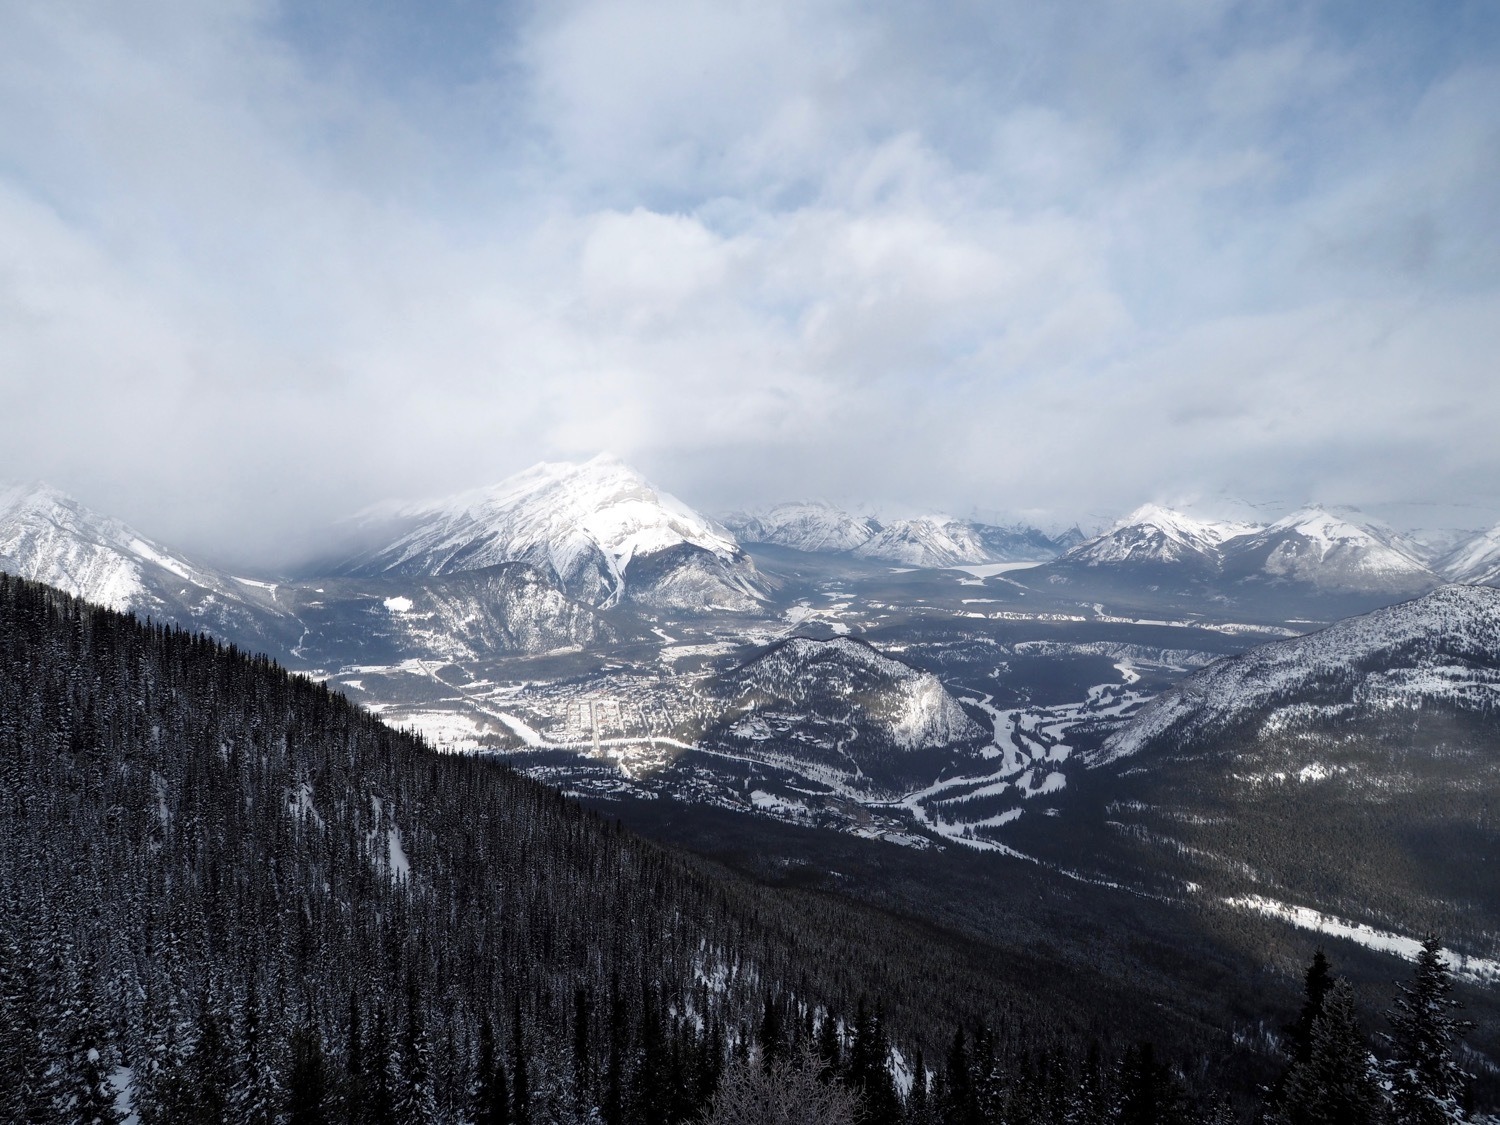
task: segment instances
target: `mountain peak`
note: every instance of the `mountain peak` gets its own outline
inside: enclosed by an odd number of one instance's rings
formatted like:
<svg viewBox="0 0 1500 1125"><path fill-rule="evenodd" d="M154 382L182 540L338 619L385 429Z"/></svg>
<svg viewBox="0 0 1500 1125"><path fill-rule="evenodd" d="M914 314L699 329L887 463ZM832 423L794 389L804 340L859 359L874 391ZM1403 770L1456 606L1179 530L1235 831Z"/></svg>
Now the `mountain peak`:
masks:
<svg viewBox="0 0 1500 1125"><path fill-rule="evenodd" d="M705 597L713 605L748 609L757 596L753 569L730 532L648 481L639 471L606 452L584 462L542 462L498 483L434 501L383 506L368 513L365 522L392 522L402 529L386 546L345 566L346 572L360 574L443 575L525 560L551 570L567 590L588 600L612 604L625 595L627 571L636 560L661 559L674 552L673 571L695 554L692 598ZM667 579L664 571L653 579L658 585ZM670 597L686 597L686 586Z"/></svg>
<svg viewBox="0 0 1500 1125"><path fill-rule="evenodd" d="M1419 546L1380 522L1356 510L1313 504L1295 511L1238 546L1272 577L1311 582L1330 589L1362 589L1374 585L1409 591L1436 582Z"/></svg>
<svg viewBox="0 0 1500 1125"><path fill-rule="evenodd" d="M1258 529L1253 525L1232 521L1204 520L1155 503L1146 503L1137 508L1116 524L1115 531L1136 527L1151 527L1186 544L1197 546L1205 543L1217 546L1230 539Z"/></svg>
<svg viewBox="0 0 1500 1125"><path fill-rule="evenodd" d="M71 496L43 482L0 486L0 569L63 589L74 596L121 611L161 608L165 589L219 590L224 584L218 577L161 547L119 520L93 511Z"/></svg>

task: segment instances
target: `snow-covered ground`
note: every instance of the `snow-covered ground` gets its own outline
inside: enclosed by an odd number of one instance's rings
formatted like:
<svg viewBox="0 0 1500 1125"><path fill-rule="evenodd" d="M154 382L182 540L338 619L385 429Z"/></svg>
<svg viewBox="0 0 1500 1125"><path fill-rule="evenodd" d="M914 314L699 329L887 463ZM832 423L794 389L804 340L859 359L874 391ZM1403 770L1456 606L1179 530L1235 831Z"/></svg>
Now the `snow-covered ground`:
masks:
<svg viewBox="0 0 1500 1125"><path fill-rule="evenodd" d="M1285 903L1261 896L1248 895L1224 899L1226 905L1280 919L1299 928L1350 940L1371 949L1414 961L1422 948L1422 942L1417 939L1378 929L1362 923L1355 923L1309 908ZM1467 956L1448 949L1445 955L1455 977L1490 986L1500 985L1500 961L1476 956Z"/></svg>

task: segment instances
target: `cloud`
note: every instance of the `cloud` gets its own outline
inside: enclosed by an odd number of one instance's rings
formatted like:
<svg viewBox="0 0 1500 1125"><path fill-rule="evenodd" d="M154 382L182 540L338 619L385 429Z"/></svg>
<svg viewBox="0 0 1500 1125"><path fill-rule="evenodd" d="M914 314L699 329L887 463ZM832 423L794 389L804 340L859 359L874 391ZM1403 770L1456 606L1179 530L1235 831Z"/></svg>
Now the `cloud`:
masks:
<svg viewBox="0 0 1500 1125"><path fill-rule="evenodd" d="M1455 495L1500 518L1500 455L1494 446L1500 139L1496 27L1476 7L1461 21L1293 4L981 5L576 2L540 6L157 3L118 9L36 3L0 12L0 396L0 477L47 477L163 538L220 557L276 565L313 548L327 522L374 499L469 487L542 459L618 451L690 501L711 508L804 495L967 513L1048 512L1062 520L1183 493L1394 504Z"/></svg>

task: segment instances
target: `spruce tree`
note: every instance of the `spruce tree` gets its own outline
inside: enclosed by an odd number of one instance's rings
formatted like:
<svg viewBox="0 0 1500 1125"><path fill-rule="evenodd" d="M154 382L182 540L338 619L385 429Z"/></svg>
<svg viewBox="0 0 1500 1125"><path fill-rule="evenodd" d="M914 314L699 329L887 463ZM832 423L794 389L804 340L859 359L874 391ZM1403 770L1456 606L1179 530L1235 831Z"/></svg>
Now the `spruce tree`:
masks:
<svg viewBox="0 0 1500 1125"><path fill-rule="evenodd" d="M1289 1043L1289 1052L1293 1064L1306 1062L1310 1052L1312 1027L1322 1008L1325 996L1333 980L1330 963L1323 950L1320 946L1315 952L1304 977L1304 1002L1295 1024L1288 1029Z"/></svg>
<svg viewBox="0 0 1500 1125"><path fill-rule="evenodd" d="M530 1125L530 1094L528 1070L528 1053L524 1034L521 1003L518 995L513 1001L512 1076L512 1120L515 1125Z"/></svg>
<svg viewBox="0 0 1500 1125"><path fill-rule="evenodd" d="M493 1021L487 1011L480 1024L479 1047L471 1109L474 1125L509 1125L510 1119L509 1091L503 1066L497 1055Z"/></svg>
<svg viewBox="0 0 1500 1125"><path fill-rule="evenodd" d="M190 1115L179 1119L197 1125L213 1125L226 1120L235 1081L231 1068L232 1057L223 1030L223 1024L210 995L206 992L201 1001L197 1035L189 1065L191 1096L188 1105Z"/></svg>
<svg viewBox="0 0 1500 1125"><path fill-rule="evenodd" d="M610 1042L602 1110L605 1125L622 1125L624 1118L624 1081L625 1055L628 1044L628 1031L625 1001L621 992L618 974L613 974L611 981L610 1022Z"/></svg>
<svg viewBox="0 0 1500 1125"><path fill-rule="evenodd" d="M1167 1066L1157 1061L1152 1043L1142 1043L1127 1050L1120 1067L1119 1096L1116 1118L1119 1125L1178 1125L1187 1121L1186 1099L1182 1086Z"/></svg>
<svg viewBox="0 0 1500 1125"><path fill-rule="evenodd" d="M590 1028L592 1003L588 988L582 984L575 986L573 1012L573 1070L574 1080L573 1099L575 1111L582 1117L589 1101L593 1086L593 1064L591 1050Z"/></svg>
<svg viewBox="0 0 1500 1125"><path fill-rule="evenodd" d="M231 1104L236 1117L247 1125L273 1125L279 1117L283 1096L274 1059L274 1046L270 1033L272 1029L262 1009L254 978L249 977L244 1004L235 1084L231 1097Z"/></svg>
<svg viewBox="0 0 1500 1125"><path fill-rule="evenodd" d="M1380 1118L1380 1092L1373 1073L1370 1056L1359 1031L1353 991L1347 980L1335 978L1324 987L1320 1007L1309 1029L1306 1060L1294 1064L1285 1083L1282 1112L1291 1125L1372 1125Z"/></svg>
<svg viewBox="0 0 1500 1125"><path fill-rule="evenodd" d="M407 994L407 1019L401 1047L396 1104L396 1117L404 1125L435 1125L438 1119L438 1109L432 1082L433 1070L431 1052L424 1021L416 967L412 966L409 972Z"/></svg>
<svg viewBox="0 0 1500 1125"><path fill-rule="evenodd" d="M292 1033L290 1045L290 1067L286 1084L287 1100L287 1125L328 1125L330 1119L328 1111L329 1093L327 1068L320 1035L309 1010L303 1021Z"/></svg>
<svg viewBox="0 0 1500 1125"><path fill-rule="evenodd" d="M122 1119L116 1108L114 1092L102 1057L98 1048L90 1047L84 1052L79 1066L77 1092L68 1117L79 1125L114 1125Z"/></svg>
<svg viewBox="0 0 1500 1125"><path fill-rule="evenodd" d="M351 990L349 1001L347 1043L341 1101L341 1117L345 1125L363 1125L367 1118L368 1086L367 1060L365 1044L362 1036L360 1007L357 994Z"/></svg>
<svg viewBox="0 0 1500 1125"><path fill-rule="evenodd" d="M1441 956L1442 943L1435 935L1428 935L1418 955L1412 983L1398 985L1399 992L1387 1017L1392 1030L1384 1037L1392 1052L1386 1069L1393 1112L1402 1125L1436 1125L1466 1120L1463 1104L1467 1076L1453 1057L1453 1045L1473 1025L1450 1014L1460 1006L1448 996L1453 987L1449 968Z"/></svg>
<svg viewBox="0 0 1500 1125"><path fill-rule="evenodd" d="M940 1121L945 1125L975 1125L980 1119L974 1094L969 1052L963 1030L959 1028L949 1049L944 1077L945 1088L939 1102Z"/></svg>
<svg viewBox="0 0 1500 1125"><path fill-rule="evenodd" d="M919 1048L915 1056L911 1087L907 1097L905 1120L907 1125L931 1125L928 1094L929 1081L923 1053Z"/></svg>
<svg viewBox="0 0 1500 1125"><path fill-rule="evenodd" d="M841 1076L843 1069L842 1047L838 1021L831 1011L826 1011L821 1021L817 1039L817 1052L820 1062L819 1079L826 1083Z"/></svg>
<svg viewBox="0 0 1500 1125"><path fill-rule="evenodd" d="M365 1053L365 1064L368 1077L366 1086L365 1121L372 1125L397 1125L396 1110L396 1094L391 1072L392 1058L388 1019L384 1005L378 1005L376 1011L375 1023Z"/></svg>

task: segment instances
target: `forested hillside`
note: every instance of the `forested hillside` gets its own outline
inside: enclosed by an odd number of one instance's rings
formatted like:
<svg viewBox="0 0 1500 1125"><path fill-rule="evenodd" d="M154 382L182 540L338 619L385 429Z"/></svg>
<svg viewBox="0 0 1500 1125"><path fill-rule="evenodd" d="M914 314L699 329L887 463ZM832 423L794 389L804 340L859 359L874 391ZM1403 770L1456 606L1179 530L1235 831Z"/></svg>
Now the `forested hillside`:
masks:
<svg viewBox="0 0 1500 1125"><path fill-rule="evenodd" d="M1203 1085L1215 1047L1205 1038L1193 1053L1191 1025L1169 1011L1132 1012L1128 988L976 944L828 897L762 887L644 841L492 761L436 754L313 682L208 639L83 604L47 587L0 576L0 1075L0 1120L22 1122L527 1122L677 1123L742 1102L756 1090L837 1087L830 1125L846 1110L870 1125L967 1125L995 1121L1191 1121L1188 1088ZM1178 1050L1178 1071L1133 1041L1144 1020Z"/></svg>

